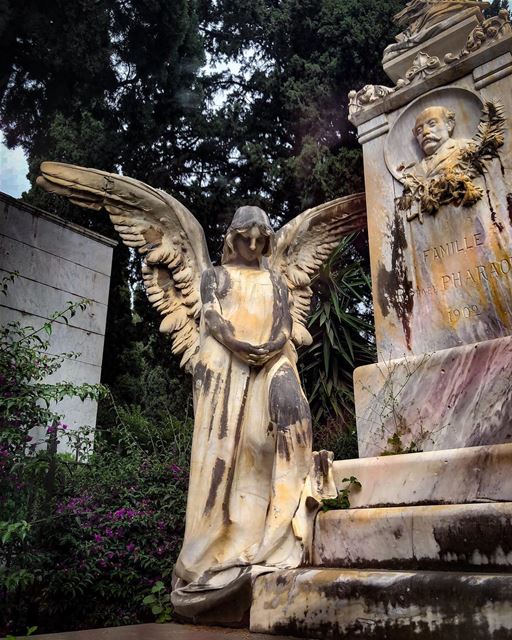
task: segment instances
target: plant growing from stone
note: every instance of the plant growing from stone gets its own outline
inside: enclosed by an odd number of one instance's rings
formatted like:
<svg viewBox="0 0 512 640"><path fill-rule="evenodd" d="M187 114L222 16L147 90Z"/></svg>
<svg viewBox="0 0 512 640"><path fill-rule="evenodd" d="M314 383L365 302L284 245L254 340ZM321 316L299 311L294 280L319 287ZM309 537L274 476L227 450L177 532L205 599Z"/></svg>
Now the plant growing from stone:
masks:
<svg viewBox="0 0 512 640"><path fill-rule="evenodd" d="M354 475L349 477L343 478L342 482L346 482L349 484L339 491L337 498L325 499L322 500L322 506L321 511L326 512L332 510L350 509L350 495L354 490L358 490L362 488L362 485Z"/></svg>

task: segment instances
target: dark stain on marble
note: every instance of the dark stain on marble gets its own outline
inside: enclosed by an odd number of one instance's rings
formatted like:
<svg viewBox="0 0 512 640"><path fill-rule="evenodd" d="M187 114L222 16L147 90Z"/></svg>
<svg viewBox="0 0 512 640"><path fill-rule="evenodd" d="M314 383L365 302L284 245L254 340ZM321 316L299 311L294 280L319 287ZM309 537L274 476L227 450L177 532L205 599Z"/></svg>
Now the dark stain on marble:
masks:
<svg viewBox="0 0 512 640"><path fill-rule="evenodd" d="M487 514L465 515L456 522L445 526L439 525L434 528L433 533L436 541L440 548L440 559L456 557L461 561L469 561L475 552L482 556L487 567L495 564L494 560L501 551L506 555L512 551L512 516L497 513L495 514Z"/></svg>
<svg viewBox="0 0 512 640"><path fill-rule="evenodd" d="M318 597L311 600L311 604L299 618L295 615L272 625L272 632L310 638L331 638L337 640L352 640L359 637L369 640L410 640L417 637L432 640L438 640L471 638L471 640L510 640L511 628L491 628L487 620L478 615L492 602L508 603L511 598L509 581L499 576L486 580L485 587L457 579L465 573L437 572L402 578L387 584L385 589L361 579L348 582L326 580L323 585L316 580L321 576L315 576L314 587L318 592ZM344 625L335 620L326 621L327 611L334 611L333 603L346 605L362 603L366 613L364 618L346 616ZM412 618L412 611L433 609L436 615L435 624ZM297 589L304 597L311 589ZM398 607L402 613L395 618L392 614ZM287 580L291 587L291 575ZM374 608L381 612L374 614ZM292 593L289 601L293 601Z"/></svg>
<svg viewBox="0 0 512 640"><path fill-rule="evenodd" d="M303 421L310 423L311 419L310 408L301 390L296 376L293 370L289 365L284 364L274 376L271 383L269 396L270 416L271 420L276 426L278 431L288 431L291 425L295 425Z"/></svg>
<svg viewBox="0 0 512 640"><path fill-rule="evenodd" d="M202 362L198 362L194 370L194 380L195 382L199 381L200 391L205 394L208 394L211 386L213 375L213 371L208 368L206 364Z"/></svg>
<svg viewBox="0 0 512 640"><path fill-rule="evenodd" d="M245 383L243 395L237 422L235 429L234 439L235 447L233 453L232 461L236 461L238 454L238 450L240 443L242 425L245 417L246 408L249 385L249 378L247 378ZM222 505L223 519L224 524L230 524L231 522L229 507L229 502L234 478L235 466L233 462L232 463L228 470L225 493Z"/></svg>
<svg viewBox="0 0 512 640"><path fill-rule="evenodd" d="M377 277L377 292L378 302L384 316L388 315L392 306L402 325L408 349L411 350L411 328L410 319L414 305L414 287L408 273L407 264L405 253L408 247L403 220L399 213L395 211L394 218L388 230L391 241L391 268L389 272L380 262Z"/></svg>
<svg viewBox="0 0 512 640"><path fill-rule="evenodd" d="M213 269L207 269L203 274L201 280L200 290L201 298L203 304L211 303L214 301L215 297L216 284L215 273Z"/></svg>
<svg viewBox="0 0 512 640"><path fill-rule="evenodd" d="M232 371L232 360L230 360L227 372L225 378L225 386L223 394L223 400L222 411L220 419L219 428L219 438L221 439L225 438L228 432L228 405L230 401L230 394Z"/></svg>
<svg viewBox="0 0 512 640"><path fill-rule="evenodd" d="M213 469L209 492L205 506L203 514L205 517L209 514L215 503L219 486L222 480L224 474L225 468L225 461L219 458L217 458Z"/></svg>
<svg viewBox="0 0 512 640"><path fill-rule="evenodd" d="M220 299L224 298L228 294L232 287L232 283L231 278L226 268L222 267L218 267L215 272L217 281L217 288L216 293L218 298Z"/></svg>

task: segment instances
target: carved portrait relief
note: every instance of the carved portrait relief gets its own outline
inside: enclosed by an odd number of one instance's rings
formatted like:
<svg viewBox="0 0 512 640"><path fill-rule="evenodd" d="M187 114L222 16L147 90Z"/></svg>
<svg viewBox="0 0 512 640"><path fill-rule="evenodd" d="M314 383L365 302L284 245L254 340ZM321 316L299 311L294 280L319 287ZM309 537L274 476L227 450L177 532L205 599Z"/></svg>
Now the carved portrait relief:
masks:
<svg viewBox="0 0 512 640"><path fill-rule="evenodd" d="M413 134L424 154L424 158L410 169L411 174L427 178L433 177L451 169L459 162L462 151L471 143L471 139L453 137L456 124L456 113L446 107L440 106L431 106L423 110L416 119L413 130Z"/></svg>
<svg viewBox="0 0 512 640"><path fill-rule="evenodd" d="M388 137L385 154L387 166L391 172L403 185L403 191L396 199L397 210L404 213L408 221L415 219L422 223L425 215L435 215L443 205L471 207L485 195L479 178L484 176L488 162L497 157L504 142L505 116L501 105L493 102L482 103L478 96L467 90L458 88L446 88L427 94L411 104L409 108L400 115ZM402 141L410 139L410 145L404 149ZM400 152L402 160L397 162Z"/></svg>

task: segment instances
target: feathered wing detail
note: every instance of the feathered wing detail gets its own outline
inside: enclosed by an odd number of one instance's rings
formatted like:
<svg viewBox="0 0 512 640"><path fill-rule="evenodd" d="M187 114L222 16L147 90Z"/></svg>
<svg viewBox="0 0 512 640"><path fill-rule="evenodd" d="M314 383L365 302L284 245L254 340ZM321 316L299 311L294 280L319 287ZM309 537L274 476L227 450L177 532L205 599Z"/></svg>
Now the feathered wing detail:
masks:
<svg viewBox="0 0 512 640"><path fill-rule="evenodd" d="M276 235L276 247L270 259L270 266L282 274L288 286L292 298L291 311L293 320L292 339L297 346L311 344L312 338L306 327L307 317L310 309L312 292L311 281L322 265L339 243L343 236L366 226L366 207L364 194L356 194L331 201L303 212L280 229Z"/></svg>
<svg viewBox="0 0 512 640"><path fill-rule="evenodd" d="M169 195L134 179L93 169L53 162L43 162L37 183L47 191L68 197L70 201L82 207L98 210L105 208L124 244L137 249L144 257L142 271L145 288L150 302L164 317L160 326L160 331L172 334L172 351L177 354L183 354L181 365L186 366L199 347L200 283L202 272L211 267L203 230L192 214L180 203Z"/></svg>

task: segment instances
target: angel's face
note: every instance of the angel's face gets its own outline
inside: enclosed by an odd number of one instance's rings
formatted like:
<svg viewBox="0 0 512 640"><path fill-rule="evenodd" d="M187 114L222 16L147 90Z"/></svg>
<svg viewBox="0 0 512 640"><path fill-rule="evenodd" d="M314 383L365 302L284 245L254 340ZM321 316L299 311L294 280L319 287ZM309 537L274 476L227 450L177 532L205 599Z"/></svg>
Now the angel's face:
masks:
<svg viewBox="0 0 512 640"><path fill-rule="evenodd" d="M267 237L262 234L258 226L254 225L248 229L238 232L234 238L233 245L235 252L240 262L251 266L258 265L265 248L267 241Z"/></svg>

